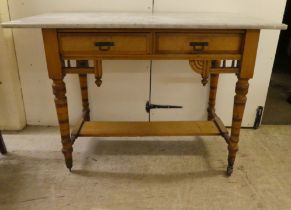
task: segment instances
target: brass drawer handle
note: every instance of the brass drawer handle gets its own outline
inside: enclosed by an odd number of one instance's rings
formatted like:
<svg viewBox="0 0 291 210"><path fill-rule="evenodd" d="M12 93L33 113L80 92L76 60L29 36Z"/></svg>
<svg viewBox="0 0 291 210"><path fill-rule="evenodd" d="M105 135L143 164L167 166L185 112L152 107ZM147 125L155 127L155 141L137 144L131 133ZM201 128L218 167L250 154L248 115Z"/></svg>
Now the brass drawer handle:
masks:
<svg viewBox="0 0 291 210"><path fill-rule="evenodd" d="M114 46L114 42L95 42L95 46L97 46L100 51L109 51L112 46Z"/></svg>
<svg viewBox="0 0 291 210"><path fill-rule="evenodd" d="M196 52L200 52L204 50L207 45L208 47L208 42L190 42L189 45L193 47L193 51Z"/></svg>

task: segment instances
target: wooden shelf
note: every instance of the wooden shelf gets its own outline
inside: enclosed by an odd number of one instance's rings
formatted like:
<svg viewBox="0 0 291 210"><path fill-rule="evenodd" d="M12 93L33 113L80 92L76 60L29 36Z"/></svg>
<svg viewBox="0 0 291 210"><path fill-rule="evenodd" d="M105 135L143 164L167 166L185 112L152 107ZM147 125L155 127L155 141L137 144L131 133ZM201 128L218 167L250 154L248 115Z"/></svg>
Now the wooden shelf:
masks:
<svg viewBox="0 0 291 210"><path fill-rule="evenodd" d="M168 121L164 122L84 122L84 123L80 131L79 136L89 136L116 137L129 136L127 137L144 136L201 136L216 135L220 135L220 132L216 125L214 121L173 121L169 122Z"/></svg>

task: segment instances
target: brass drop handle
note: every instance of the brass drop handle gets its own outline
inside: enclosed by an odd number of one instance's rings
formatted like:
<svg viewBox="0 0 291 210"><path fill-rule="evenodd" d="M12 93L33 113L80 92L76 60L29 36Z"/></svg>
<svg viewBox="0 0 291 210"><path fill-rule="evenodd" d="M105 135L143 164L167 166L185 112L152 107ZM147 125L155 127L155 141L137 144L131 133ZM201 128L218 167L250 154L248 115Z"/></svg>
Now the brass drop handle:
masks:
<svg viewBox="0 0 291 210"><path fill-rule="evenodd" d="M109 51L112 46L114 46L114 42L95 42L95 46L97 46L100 51Z"/></svg>
<svg viewBox="0 0 291 210"><path fill-rule="evenodd" d="M208 46L208 42L190 42L189 45L193 47L193 51L196 52L200 52L204 51L205 47Z"/></svg>

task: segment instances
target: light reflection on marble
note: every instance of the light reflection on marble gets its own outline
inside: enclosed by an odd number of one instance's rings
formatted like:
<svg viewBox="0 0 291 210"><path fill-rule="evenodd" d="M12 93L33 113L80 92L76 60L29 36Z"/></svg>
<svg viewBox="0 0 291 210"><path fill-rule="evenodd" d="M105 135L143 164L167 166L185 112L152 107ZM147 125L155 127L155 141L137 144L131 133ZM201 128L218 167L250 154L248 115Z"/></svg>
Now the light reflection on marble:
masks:
<svg viewBox="0 0 291 210"><path fill-rule="evenodd" d="M49 13L15 20L8 22L2 23L2 27L13 28L165 28L206 29L286 29L288 26L274 21L245 16L244 14L226 13L146 13L117 13L83 12L81 13Z"/></svg>

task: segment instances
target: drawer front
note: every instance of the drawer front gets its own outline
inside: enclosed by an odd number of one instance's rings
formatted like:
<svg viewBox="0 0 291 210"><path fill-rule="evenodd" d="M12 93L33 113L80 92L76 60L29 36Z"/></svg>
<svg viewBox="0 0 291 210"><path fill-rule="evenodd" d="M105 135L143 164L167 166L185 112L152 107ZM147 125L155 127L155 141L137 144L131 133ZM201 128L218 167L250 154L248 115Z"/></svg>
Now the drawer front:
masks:
<svg viewBox="0 0 291 210"><path fill-rule="evenodd" d="M168 53L169 54L192 54L198 53L203 54L203 53L207 54L236 53L241 53L243 34L241 33L215 33L211 34L207 33L166 33L157 33L156 35L155 52L162 54Z"/></svg>
<svg viewBox="0 0 291 210"><path fill-rule="evenodd" d="M146 33L99 33L59 33L60 50L63 55L116 55L123 54L123 55L130 54L146 54L150 53L150 35Z"/></svg>

